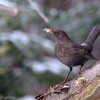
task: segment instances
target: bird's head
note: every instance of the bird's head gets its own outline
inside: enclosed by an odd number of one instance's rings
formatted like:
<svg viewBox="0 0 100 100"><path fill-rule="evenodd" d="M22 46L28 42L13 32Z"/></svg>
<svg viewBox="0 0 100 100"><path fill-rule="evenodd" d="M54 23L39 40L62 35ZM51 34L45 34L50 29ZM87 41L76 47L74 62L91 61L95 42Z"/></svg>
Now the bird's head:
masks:
<svg viewBox="0 0 100 100"><path fill-rule="evenodd" d="M66 33L67 32L61 31L63 30L59 30L44 28L46 29L42 29L48 33L51 33L55 41L60 41L69 40L70 39Z"/></svg>

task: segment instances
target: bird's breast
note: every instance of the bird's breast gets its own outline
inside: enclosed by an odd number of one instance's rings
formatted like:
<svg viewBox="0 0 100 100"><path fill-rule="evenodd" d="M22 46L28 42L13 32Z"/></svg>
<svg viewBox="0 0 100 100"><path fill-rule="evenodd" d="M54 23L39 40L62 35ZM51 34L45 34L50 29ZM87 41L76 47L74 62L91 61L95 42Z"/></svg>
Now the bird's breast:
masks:
<svg viewBox="0 0 100 100"><path fill-rule="evenodd" d="M65 46L61 44L57 44L55 47L55 51L56 55L61 62L69 66L69 65L73 65L75 58L75 52L73 52L73 48L72 48L69 46L63 47Z"/></svg>

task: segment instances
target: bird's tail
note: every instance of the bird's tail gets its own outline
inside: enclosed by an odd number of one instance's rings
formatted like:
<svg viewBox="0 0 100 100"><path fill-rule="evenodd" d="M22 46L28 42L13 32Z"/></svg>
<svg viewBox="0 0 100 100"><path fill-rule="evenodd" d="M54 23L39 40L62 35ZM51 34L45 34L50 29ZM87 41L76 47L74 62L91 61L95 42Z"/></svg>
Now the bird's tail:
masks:
<svg viewBox="0 0 100 100"><path fill-rule="evenodd" d="M95 41L100 33L100 25L98 25L93 28L85 42L80 45L82 46L88 50L90 53L92 51L93 47L93 45Z"/></svg>

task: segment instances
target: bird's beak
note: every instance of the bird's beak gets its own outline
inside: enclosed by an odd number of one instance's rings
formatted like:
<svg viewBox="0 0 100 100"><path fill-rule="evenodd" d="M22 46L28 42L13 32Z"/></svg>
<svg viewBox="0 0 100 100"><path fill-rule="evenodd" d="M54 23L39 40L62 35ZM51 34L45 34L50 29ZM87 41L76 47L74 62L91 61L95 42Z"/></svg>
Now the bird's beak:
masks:
<svg viewBox="0 0 100 100"><path fill-rule="evenodd" d="M46 28L42 30L46 31L48 33L53 33L53 30L51 29Z"/></svg>

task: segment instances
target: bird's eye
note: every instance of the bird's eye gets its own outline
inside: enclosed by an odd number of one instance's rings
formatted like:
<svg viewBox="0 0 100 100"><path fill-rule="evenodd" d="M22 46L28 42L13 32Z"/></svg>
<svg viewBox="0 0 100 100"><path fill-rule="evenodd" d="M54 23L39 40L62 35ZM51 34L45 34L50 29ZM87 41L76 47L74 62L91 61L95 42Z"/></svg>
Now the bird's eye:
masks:
<svg viewBox="0 0 100 100"><path fill-rule="evenodd" d="M55 35L58 36L59 34L59 32L55 32Z"/></svg>

